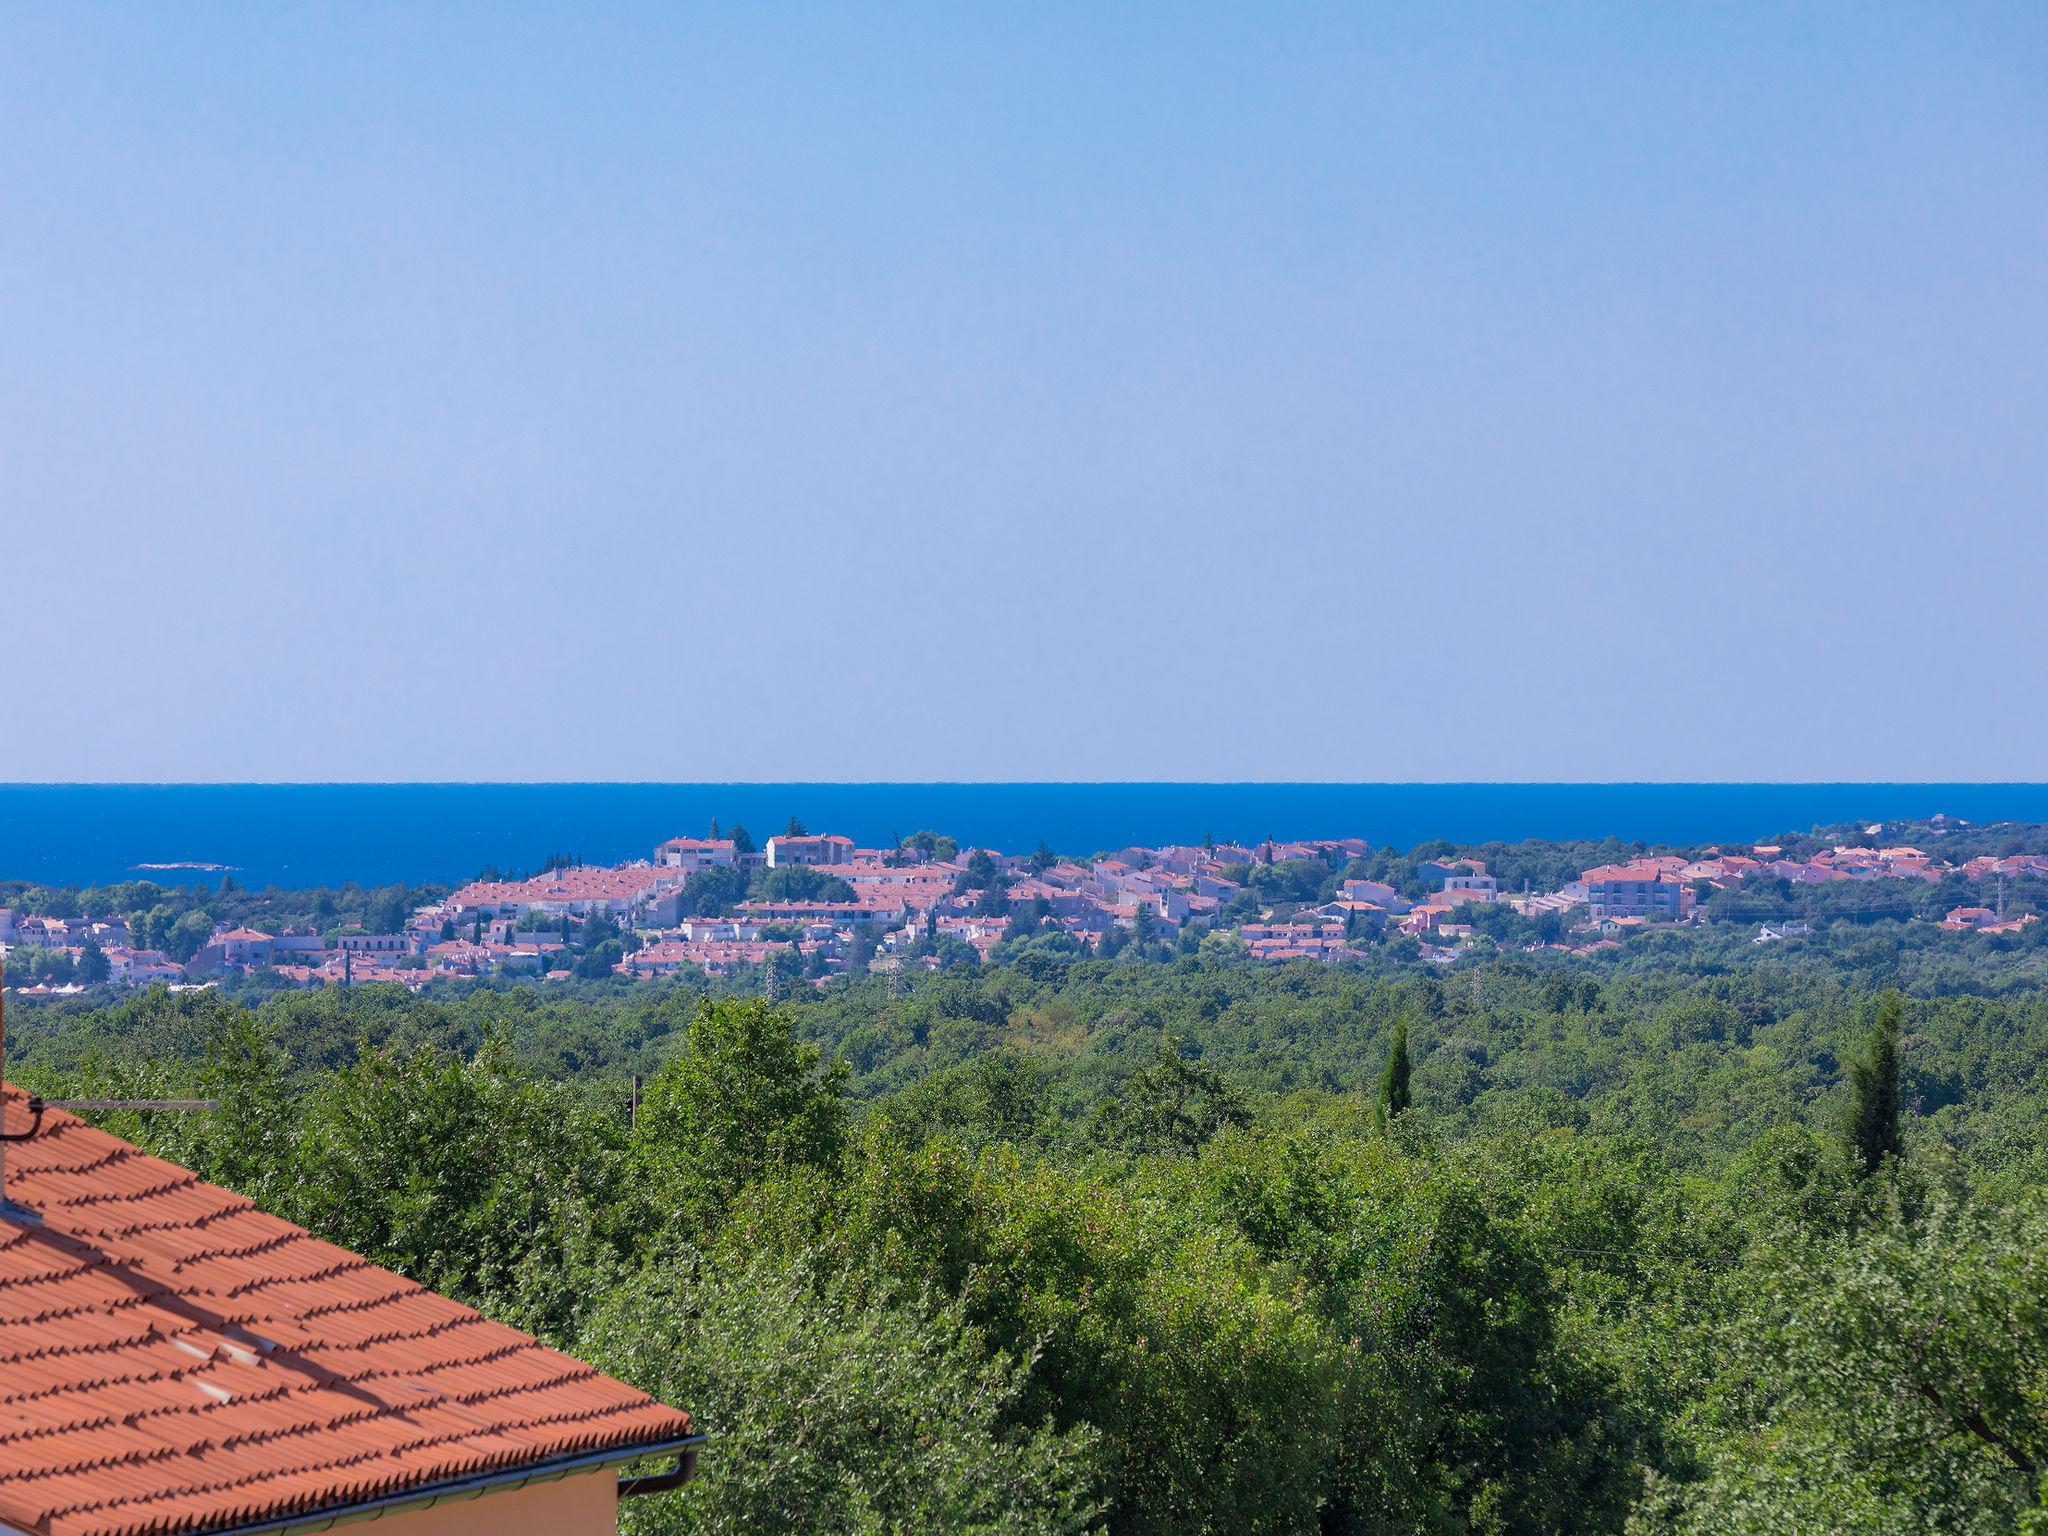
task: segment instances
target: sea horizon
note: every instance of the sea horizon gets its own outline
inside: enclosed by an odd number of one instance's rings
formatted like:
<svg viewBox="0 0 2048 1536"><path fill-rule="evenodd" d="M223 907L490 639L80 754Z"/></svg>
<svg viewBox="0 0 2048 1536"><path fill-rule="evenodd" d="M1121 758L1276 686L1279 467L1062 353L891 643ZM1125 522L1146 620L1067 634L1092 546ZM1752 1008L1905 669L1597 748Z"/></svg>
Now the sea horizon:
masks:
<svg viewBox="0 0 2048 1536"><path fill-rule="evenodd" d="M812 831L839 831L872 846L925 827L1002 851L1026 851L1042 840L1064 854L1185 841L1354 836L1402 849L1437 838L1459 843L1610 837L1653 844L1746 842L1821 825L1948 815L1971 823L2048 819L2048 782L1441 781L633 781L0 783L0 879L75 886L147 878L172 886L230 875L244 887L461 882L486 867L531 870L552 854L609 864L647 855L662 838L741 823L761 842L797 817Z"/></svg>

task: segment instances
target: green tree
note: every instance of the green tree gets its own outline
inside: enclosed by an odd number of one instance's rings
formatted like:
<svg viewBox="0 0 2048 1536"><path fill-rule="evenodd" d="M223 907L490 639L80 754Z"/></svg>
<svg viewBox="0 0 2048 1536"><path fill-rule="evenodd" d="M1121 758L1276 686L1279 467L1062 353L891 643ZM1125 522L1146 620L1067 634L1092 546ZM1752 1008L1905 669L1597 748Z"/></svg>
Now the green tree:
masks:
<svg viewBox="0 0 2048 1536"><path fill-rule="evenodd" d="M847 1244L944 1294L961 1296L969 1319L1012 1356L1036 1355L1029 1388L1013 1419L1099 1429L1111 1529L1121 1536L1257 1536L1316 1531L1333 1453L1339 1401L1333 1387L1341 1347L1302 1305L1292 1281L1270 1275L1243 1244L1217 1228L1196 1231L1183 1219L1205 1170L1192 1158L1160 1165L1185 1179L1162 1190L1100 1183L997 1146L974 1157L946 1138L905 1150L881 1127L863 1139L847 1173Z"/></svg>
<svg viewBox="0 0 2048 1536"><path fill-rule="evenodd" d="M438 1050L367 1054L355 1065L328 1078L299 1106L305 1123L288 1184L274 1185L280 1210L325 1237L433 1287L477 1303L520 1325L559 1334L587 1296L591 1209L604 1202L604 1164L595 1155L608 1141L606 1124L579 1113L568 1094L521 1073L501 1039L493 1037L468 1061ZM227 1041L217 1070L228 1082L245 1081L259 1094L265 1069L251 1041Z"/></svg>
<svg viewBox="0 0 2048 1536"><path fill-rule="evenodd" d="M797 864L756 871L747 891L753 899L772 901L809 901L852 902L856 896L854 888L842 878L815 867Z"/></svg>
<svg viewBox="0 0 2048 1536"><path fill-rule="evenodd" d="M1874 1182L1875 1218L1847 1236L1793 1228L1768 1240L1751 1262L1753 1304L1727 1339L1728 1368L1715 1393L1715 1426L1698 1480L1653 1488L1652 1507L1686 1536L1756 1536L1783 1531L1824 1531L1842 1536L1902 1536L1923 1532L1992 1536L2040 1528L2043 1472L2048 1472L2048 1287L2042 1280L2048 1217L2037 1193L2013 1208L1917 1186L1896 1161Z"/></svg>
<svg viewBox="0 0 2048 1536"><path fill-rule="evenodd" d="M1396 1019L1392 1041L1380 1079L1381 1109L1390 1120L1409 1108L1411 1103L1410 1079L1411 1075L1407 1019L1403 1016Z"/></svg>
<svg viewBox="0 0 2048 1536"><path fill-rule="evenodd" d="M729 914L735 905L749 895L749 884L746 876L738 869L722 866L712 866L689 874L684 886L681 901L683 915L720 916Z"/></svg>
<svg viewBox="0 0 2048 1536"><path fill-rule="evenodd" d="M94 985L107 981L111 973L111 965L105 952L96 939L88 938L81 950L75 972L77 980L88 985Z"/></svg>
<svg viewBox="0 0 2048 1536"><path fill-rule="evenodd" d="M172 959L182 963L189 961L210 938L214 928L213 919L202 909L194 909L179 916L162 935L161 949Z"/></svg>
<svg viewBox="0 0 2048 1536"><path fill-rule="evenodd" d="M674 1495L636 1501L621 1508L621 1531L637 1533L927 1533L931 1536L1076 1536L1099 1529L1091 1485L1097 1435L1085 1425L1064 1431L1018 1421L1016 1410L1029 1378L1030 1360L991 1354L956 1302L934 1301L901 1284L831 1268L805 1255L789 1260L727 1249L701 1259L692 1254L652 1267L606 1300L583 1334L579 1352L668 1401L688 1404L696 1423L713 1437L695 1481Z"/></svg>
<svg viewBox="0 0 2048 1536"><path fill-rule="evenodd" d="M1877 1172L1887 1159L1897 1156L1901 1148L1899 1065L1903 1004L1897 993L1887 993L1879 1002L1863 1056L1850 1064L1852 1098L1844 1131L1855 1167L1866 1177Z"/></svg>
<svg viewBox="0 0 2048 1536"><path fill-rule="evenodd" d="M1227 1127L1248 1125L1251 1117L1240 1092L1221 1074L1201 1062L1188 1059L1174 1041L1161 1041L1153 1062L1134 1073L1121 1090L1099 1105L1088 1134L1099 1144L1132 1153L1195 1151Z"/></svg>
<svg viewBox="0 0 2048 1536"><path fill-rule="evenodd" d="M914 849L926 859L947 862L958 855L958 843L953 837L926 829L919 829L903 840L903 846Z"/></svg>
<svg viewBox="0 0 2048 1536"><path fill-rule="evenodd" d="M789 1014L756 999L704 999L680 1054L646 1085L636 1139L644 1161L677 1178L680 1198L704 1217L720 1211L743 1187L770 1174L794 1167L831 1167L840 1155L848 1122L844 1094L847 1070L843 1062L824 1063L818 1047L798 1040Z"/></svg>

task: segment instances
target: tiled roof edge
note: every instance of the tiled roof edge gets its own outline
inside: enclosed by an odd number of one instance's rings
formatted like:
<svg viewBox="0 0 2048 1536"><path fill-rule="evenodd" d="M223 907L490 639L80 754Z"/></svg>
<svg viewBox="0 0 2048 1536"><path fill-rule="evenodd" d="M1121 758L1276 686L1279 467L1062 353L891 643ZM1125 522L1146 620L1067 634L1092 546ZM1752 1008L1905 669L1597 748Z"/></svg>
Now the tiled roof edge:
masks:
<svg viewBox="0 0 2048 1536"><path fill-rule="evenodd" d="M250 1523L212 1527L193 1536L281 1536L297 1530L324 1529L348 1522L370 1519L405 1508L430 1505L445 1499L477 1497L500 1488L514 1487L619 1465L647 1456L679 1452L705 1443L707 1435L695 1432L683 1437L669 1437L628 1446L616 1446L491 1473L427 1484L370 1500L328 1505Z"/></svg>

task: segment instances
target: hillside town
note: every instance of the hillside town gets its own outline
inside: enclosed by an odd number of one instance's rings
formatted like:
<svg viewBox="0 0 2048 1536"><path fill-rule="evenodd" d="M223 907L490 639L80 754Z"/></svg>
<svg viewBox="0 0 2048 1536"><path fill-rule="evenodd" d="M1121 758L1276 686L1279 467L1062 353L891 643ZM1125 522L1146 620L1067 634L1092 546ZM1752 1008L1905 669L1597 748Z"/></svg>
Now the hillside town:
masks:
<svg viewBox="0 0 2048 1536"><path fill-rule="evenodd" d="M927 833L893 848L864 847L842 834L812 834L796 825L757 848L746 835L667 838L642 859L606 867L565 860L529 878L480 878L416 908L389 932L219 926L184 959L139 943L124 919L45 916L0 906L0 956L25 951L48 962L31 971L15 960L13 990L56 994L95 984L201 986L256 972L280 985L314 986L388 982L416 989L443 978L643 979L691 972L716 979L759 971L766 986L826 983L839 974L927 969L1036 947L1106 957L1135 944L1162 954L1204 946L1257 962L1355 963L1391 944L1413 959L1445 963L1512 930L1520 948L1592 953L1652 927L1705 924L1721 913L1723 893L1897 881L1921 887L1959 880L1996 894L1987 903L1960 901L1932 919L1943 931L2014 934L2037 920L2034 911L2005 911L2005 884L2048 876L2048 854L2022 853L1949 860L1914 845L1884 846L1875 824L1864 841L1793 854L1777 844L1654 855L1585 868L1552 890L1510 890L1481 857L1418 858L1375 876L1372 845L1359 837L1119 848L1086 859L965 847ZM1752 923L1758 945L1805 936L1809 923L1785 917Z"/></svg>

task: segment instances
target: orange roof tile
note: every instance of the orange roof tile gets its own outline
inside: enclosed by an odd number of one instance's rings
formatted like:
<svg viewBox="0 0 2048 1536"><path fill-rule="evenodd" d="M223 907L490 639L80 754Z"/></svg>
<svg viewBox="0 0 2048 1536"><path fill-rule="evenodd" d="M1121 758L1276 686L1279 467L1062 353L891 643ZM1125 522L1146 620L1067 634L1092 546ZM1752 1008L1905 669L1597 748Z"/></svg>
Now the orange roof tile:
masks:
<svg viewBox="0 0 2048 1536"><path fill-rule="evenodd" d="M32 1214L0 1207L0 1520L42 1536L170 1536L346 1507L417 1489L578 1457L672 1444L691 1433L688 1416L427 1288L375 1265L70 1115L51 1109L38 1136L6 1147L7 1196ZM25 1126L24 1095L8 1085L1 1100L10 1129Z"/></svg>

